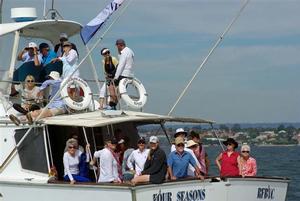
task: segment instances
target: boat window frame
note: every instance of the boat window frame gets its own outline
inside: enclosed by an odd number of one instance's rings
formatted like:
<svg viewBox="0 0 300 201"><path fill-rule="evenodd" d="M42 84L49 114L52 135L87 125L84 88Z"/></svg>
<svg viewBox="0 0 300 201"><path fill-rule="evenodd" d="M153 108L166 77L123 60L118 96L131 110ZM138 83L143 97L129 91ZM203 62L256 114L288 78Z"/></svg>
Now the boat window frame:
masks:
<svg viewBox="0 0 300 201"><path fill-rule="evenodd" d="M37 128L41 128L42 130L41 134L43 135L42 138L42 139L44 143L45 158L47 166L48 173L44 172L37 171L30 169L28 169L23 167L20 155L18 148L17 146L16 148L17 152L17 156L21 171L26 172L32 174L43 176L48 176L50 170L49 157L49 153L47 148L46 147L48 143L49 142L45 141L46 138L45 125L35 125L33 129ZM15 147L18 143L15 138L16 132L16 130L21 130L30 129L30 127L23 127L19 129L15 129L14 135L13 136L16 144ZM27 131L26 131L23 136L24 136ZM22 139L21 137L20 141ZM21 144L20 145L21 147Z"/></svg>

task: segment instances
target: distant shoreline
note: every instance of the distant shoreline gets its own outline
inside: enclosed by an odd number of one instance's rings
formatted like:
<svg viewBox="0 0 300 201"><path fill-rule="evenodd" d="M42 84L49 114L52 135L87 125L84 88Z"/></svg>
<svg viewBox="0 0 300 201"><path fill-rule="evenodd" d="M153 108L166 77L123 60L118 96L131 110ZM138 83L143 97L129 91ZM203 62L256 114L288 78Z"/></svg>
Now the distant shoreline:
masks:
<svg viewBox="0 0 300 201"><path fill-rule="evenodd" d="M280 145L274 144L263 144L259 145L255 145L255 146L262 147L276 147L274 146L279 147L287 147L296 146L300 146L299 144L284 144Z"/></svg>

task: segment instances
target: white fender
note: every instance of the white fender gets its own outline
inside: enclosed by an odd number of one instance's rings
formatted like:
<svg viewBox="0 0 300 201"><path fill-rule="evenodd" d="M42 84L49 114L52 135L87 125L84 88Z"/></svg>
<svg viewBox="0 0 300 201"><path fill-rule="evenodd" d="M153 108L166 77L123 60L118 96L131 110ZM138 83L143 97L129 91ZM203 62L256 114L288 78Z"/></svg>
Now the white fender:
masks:
<svg viewBox="0 0 300 201"><path fill-rule="evenodd" d="M138 79L134 78L133 79L129 78L124 78L123 80L122 78L119 84L119 92L121 96L121 97L128 106L135 109L139 109L143 107L146 104L147 100L147 96L148 96L145 89L143 85ZM127 87L130 83L131 84L137 89L139 95L139 99L138 100L134 100L130 98L127 91Z"/></svg>
<svg viewBox="0 0 300 201"><path fill-rule="evenodd" d="M78 77L74 77L70 79L61 91L61 96L64 100L67 106L75 110L83 110L87 108L90 104L92 99L92 95L91 90L87 82L82 79ZM83 98L82 101L78 102L73 100L69 97L68 90L69 86L74 84L78 86L82 89L84 93L84 97L81 98ZM65 79L62 83L62 86L65 81Z"/></svg>

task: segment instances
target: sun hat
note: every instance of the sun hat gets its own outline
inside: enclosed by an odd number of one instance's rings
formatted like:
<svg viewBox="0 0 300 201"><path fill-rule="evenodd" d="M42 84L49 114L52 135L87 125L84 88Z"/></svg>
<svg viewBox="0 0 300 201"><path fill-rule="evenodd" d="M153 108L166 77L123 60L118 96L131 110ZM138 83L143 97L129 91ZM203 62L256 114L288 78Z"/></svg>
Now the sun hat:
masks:
<svg viewBox="0 0 300 201"><path fill-rule="evenodd" d="M235 149L236 148L238 147L238 143L232 138L229 138L225 141L223 141L223 144L227 146L229 144L233 144Z"/></svg>
<svg viewBox="0 0 300 201"><path fill-rule="evenodd" d="M151 136L149 142L152 143L158 143L159 141L159 139L155 136Z"/></svg>
<svg viewBox="0 0 300 201"><path fill-rule="evenodd" d="M189 147L187 148L194 146L195 145L199 145L197 143L192 140L188 140L187 142L187 146L185 147Z"/></svg>
<svg viewBox="0 0 300 201"><path fill-rule="evenodd" d="M175 140L175 145L182 144L184 144L184 139L181 137L176 137Z"/></svg>
<svg viewBox="0 0 300 201"><path fill-rule="evenodd" d="M55 71L51 71L49 75L47 76L50 77L55 80L57 80L61 77L60 76L59 72Z"/></svg>
<svg viewBox="0 0 300 201"><path fill-rule="evenodd" d="M66 46L71 46L73 45L69 42L67 41L63 43L63 47Z"/></svg>
<svg viewBox="0 0 300 201"><path fill-rule="evenodd" d="M174 135L175 138L179 136L181 134L185 134L183 135L187 136L187 132L182 128L178 128L177 130L176 128L176 131Z"/></svg>

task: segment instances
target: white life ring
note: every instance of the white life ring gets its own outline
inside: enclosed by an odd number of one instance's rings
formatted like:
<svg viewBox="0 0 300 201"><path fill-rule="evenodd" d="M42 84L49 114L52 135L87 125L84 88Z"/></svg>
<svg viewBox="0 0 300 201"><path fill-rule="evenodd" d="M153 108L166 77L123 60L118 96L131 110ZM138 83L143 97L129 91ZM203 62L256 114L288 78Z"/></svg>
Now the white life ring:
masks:
<svg viewBox="0 0 300 201"><path fill-rule="evenodd" d="M119 84L119 92L121 96L121 97L128 106L135 109L139 109L143 107L146 104L147 100L147 96L148 96L145 89L143 85L138 79L134 78L133 79L129 78L122 78ZM137 90L139 95L139 99L137 100L131 99L128 94L127 90L127 86L130 84L132 84Z"/></svg>
<svg viewBox="0 0 300 201"><path fill-rule="evenodd" d="M91 90L87 82L82 79L78 77L72 77L63 88L61 91L61 96L64 100L67 106L75 110L83 110L87 108L90 104L92 99L92 95ZM83 93L84 91L84 96L83 96L81 101L74 101L70 96L69 98L68 89L71 85L73 85L77 86L82 89ZM62 83L63 86L63 84L66 80L65 79Z"/></svg>

